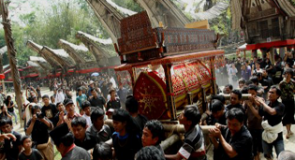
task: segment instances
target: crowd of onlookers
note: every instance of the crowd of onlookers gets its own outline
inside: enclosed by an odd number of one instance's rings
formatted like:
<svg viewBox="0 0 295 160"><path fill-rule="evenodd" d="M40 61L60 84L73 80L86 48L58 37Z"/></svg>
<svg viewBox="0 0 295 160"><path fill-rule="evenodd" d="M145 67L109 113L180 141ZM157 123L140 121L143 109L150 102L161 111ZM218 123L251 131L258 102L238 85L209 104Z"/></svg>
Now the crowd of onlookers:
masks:
<svg viewBox="0 0 295 160"><path fill-rule="evenodd" d="M174 155L171 151L165 152L160 144L165 138L165 131L162 123L157 120L149 120L139 113L139 102L133 97L129 88L118 84L114 77L104 74L99 76L87 77L82 76L73 78L69 80L54 80L49 84L53 95L41 94L41 87L26 86L23 95L22 118L24 122L25 137L13 130L13 119L18 123L14 110L16 107L11 96L4 97L0 92L1 105L0 124L1 133L0 138L0 159L4 157L9 160L19 159L24 160L54 159L54 145L64 160L73 160L80 159L109 160L113 159L122 160L178 160L182 159L195 160L208 160L206 153L207 142L211 143L214 148L213 155L214 160L259 160L262 153L267 159L285 159L294 159L295 155L290 151L285 151L284 138L291 139L293 135L290 127L294 122L294 97L295 85L293 68L294 64L293 54L288 51L283 59L276 55L275 64L271 64L267 57L254 57L252 61L239 59L233 61L227 60L226 67L218 69L217 74L225 79L229 80L222 90L223 94L212 95L210 102L206 105L205 112L201 112L196 105L187 105L179 115L178 119L184 130L183 142ZM286 134L282 132L286 125ZM208 131L208 137L202 131ZM276 155L273 154L274 147Z"/></svg>

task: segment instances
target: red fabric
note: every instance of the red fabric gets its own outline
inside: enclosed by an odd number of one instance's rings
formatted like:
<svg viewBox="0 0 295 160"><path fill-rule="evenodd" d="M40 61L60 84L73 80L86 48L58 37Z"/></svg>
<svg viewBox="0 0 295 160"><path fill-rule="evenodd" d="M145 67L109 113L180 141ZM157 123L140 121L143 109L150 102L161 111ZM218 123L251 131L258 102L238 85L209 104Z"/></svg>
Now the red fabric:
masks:
<svg viewBox="0 0 295 160"><path fill-rule="evenodd" d="M62 157L65 157L67 154L68 153L76 147L77 146L73 143L62 155Z"/></svg>
<svg viewBox="0 0 295 160"><path fill-rule="evenodd" d="M1 80L5 79L5 75L4 74L0 74L0 80Z"/></svg>
<svg viewBox="0 0 295 160"><path fill-rule="evenodd" d="M76 73L81 73L82 74L94 72L100 72L101 70L101 68L90 68L92 69L88 69L80 70L76 71Z"/></svg>
<svg viewBox="0 0 295 160"><path fill-rule="evenodd" d="M290 46L294 46L295 44L295 40L291 39L289 39L287 40L280 41L268 42L264 43L250 44L246 46L246 49L249 50L255 50L263 48L267 48L270 49L268 48L279 47Z"/></svg>
<svg viewBox="0 0 295 160"><path fill-rule="evenodd" d="M31 73L33 74L30 74L24 77L27 78L38 77L40 75L36 73Z"/></svg>

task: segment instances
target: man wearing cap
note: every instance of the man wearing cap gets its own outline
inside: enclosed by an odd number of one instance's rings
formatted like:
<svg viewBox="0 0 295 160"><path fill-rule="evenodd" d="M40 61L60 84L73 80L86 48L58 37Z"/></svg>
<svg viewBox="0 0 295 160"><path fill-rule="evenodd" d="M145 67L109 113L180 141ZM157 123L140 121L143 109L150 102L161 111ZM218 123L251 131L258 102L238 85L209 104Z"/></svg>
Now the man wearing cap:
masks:
<svg viewBox="0 0 295 160"><path fill-rule="evenodd" d="M89 160L91 159L89 153L84 149L75 145L74 142L74 137L72 133L70 132L68 127L66 124L62 124L54 129L54 130L50 132L50 135L55 144L57 149L60 153L62 155L62 159L60 160Z"/></svg>
<svg viewBox="0 0 295 160"><path fill-rule="evenodd" d="M62 111L59 115L59 120L57 124L57 126L62 125L60 124L66 123L71 130L71 121L76 117L80 117L81 115L75 112L75 106L72 100L71 99L67 99L64 101L64 105L67 112L67 115L64 115L64 114Z"/></svg>
<svg viewBox="0 0 295 160"><path fill-rule="evenodd" d="M44 105L41 110L43 115L49 119L53 124L54 121L54 117L57 113L58 111L55 105L51 103L50 104L49 97L48 95L44 95L42 98L42 100L44 104Z"/></svg>

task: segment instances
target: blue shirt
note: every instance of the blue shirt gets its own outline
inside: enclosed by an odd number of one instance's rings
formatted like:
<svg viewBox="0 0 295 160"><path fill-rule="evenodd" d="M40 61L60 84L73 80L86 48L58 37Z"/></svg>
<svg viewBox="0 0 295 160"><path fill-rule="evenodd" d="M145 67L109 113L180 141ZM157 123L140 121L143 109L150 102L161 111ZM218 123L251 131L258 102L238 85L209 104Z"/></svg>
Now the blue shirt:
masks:
<svg viewBox="0 0 295 160"><path fill-rule="evenodd" d="M87 96L84 94L83 93L80 97L79 94L76 98L76 100L79 104L80 109L82 104L82 103L87 100Z"/></svg>

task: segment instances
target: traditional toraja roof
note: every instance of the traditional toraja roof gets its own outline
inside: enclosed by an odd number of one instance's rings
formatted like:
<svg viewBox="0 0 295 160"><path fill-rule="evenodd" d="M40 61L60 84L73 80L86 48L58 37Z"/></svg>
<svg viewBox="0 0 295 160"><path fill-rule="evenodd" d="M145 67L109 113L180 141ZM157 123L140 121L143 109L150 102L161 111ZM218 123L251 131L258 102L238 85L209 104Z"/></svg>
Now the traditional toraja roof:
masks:
<svg viewBox="0 0 295 160"><path fill-rule="evenodd" d="M176 5L170 0L136 0L136 1L143 9L147 11L153 27L159 27L160 22L164 23L164 26L173 27L184 27L186 23L190 23L190 21L180 9L178 9Z"/></svg>
<svg viewBox="0 0 295 160"><path fill-rule="evenodd" d="M33 61L27 61L28 68L29 67L41 68L39 67L41 66L37 63Z"/></svg>
<svg viewBox="0 0 295 160"><path fill-rule="evenodd" d="M118 10L119 10L119 12L124 14L128 16L136 14L138 12L135 12L131 10L125 8L118 5L111 0L106 0L109 4Z"/></svg>
<svg viewBox="0 0 295 160"><path fill-rule="evenodd" d="M47 62L44 58L35 56L31 56L29 57L30 61L35 61L47 63Z"/></svg>
<svg viewBox="0 0 295 160"><path fill-rule="evenodd" d="M241 29L241 26L242 16L246 16L241 14L243 14L243 10L252 10L253 12L253 9L250 9L246 7L248 6L243 6L243 3L251 5L254 8L256 8L256 10L263 5L268 6L266 5L271 5L271 8L275 8L279 10L279 13L284 14L288 17L295 17L295 5L293 4L292 4L291 0L269 0L262 4L257 3L257 1L255 0L242 0L244 1L238 0L231 0L232 21L233 29ZM262 7L263 10L266 7Z"/></svg>
<svg viewBox="0 0 295 160"><path fill-rule="evenodd" d="M227 9L229 5L229 3L225 2L218 2L218 3L208 10L207 11L191 14L190 14L194 19L199 21L200 20L208 20L213 19L217 17Z"/></svg>
<svg viewBox="0 0 295 160"><path fill-rule="evenodd" d="M93 61L95 60L93 56L85 46L79 46L69 42L62 39L60 39L59 42L60 47L64 49L75 61L77 64L81 63L90 62L88 61Z"/></svg>
<svg viewBox="0 0 295 160"><path fill-rule="evenodd" d="M52 49L48 47L44 46L42 50L40 51L44 53L42 54L46 54L54 59L60 66L64 68L65 67L73 67L77 64L75 62L69 55L65 50L61 49Z"/></svg>
<svg viewBox="0 0 295 160"><path fill-rule="evenodd" d="M97 61L98 60L102 58L108 58L117 56L117 53L116 53L111 39L103 39L97 38L93 36L83 32L79 31L76 35L76 38L80 39L88 48L94 55Z"/></svg>
<svg viewBox="0 0 295 160"><path fill-rule="evenodd" d="M45 70L50 70L51 68L51 67L45 59L41 57L31 56L29 58L30 61L40 64L38 65L40 66Z"/></svg>
<svg viewBox="0 0 295 160"><path fill-rule="evenodd" d="M291 0L287 1L289 0L276 0L281 7L287 14L287 15L291 17L295 17L295 8L294 4L292 4Z"/></svg>
<svg viewBox="0 0 295 160"><path fill-rule="evenodd" d="M28 41L27 42L27 46L34 51L38 53L42 50L43 46L40 45L30 40Z"/></svg>
<svg viewBox="0 0 295 160"><path fill-rule="evenodd" d="M7 52L7 46L5 46L0 49L0 53L1 55Z"/></svg>
<svg viewBox="0 0 295 160"><path fill-rule="evenodd" d="M105 0L86 0L89 5L94 11L94 12L103 26L110 36L113 42L113 43L117 43L117 40L120 36L120 30L118 26L120 26L120 20L123 19L124 16L119 12Z"/></svg>
<svg viewBox="0 0 295 160"><path fill-rule="evenodd" d="M43 52L42 51L43 46L40 45L34 42L29 40L27 43L27 46L34 51L40 55L53 67L57 66L57 65L54 59L50 56L49 56Z"/></svg>

